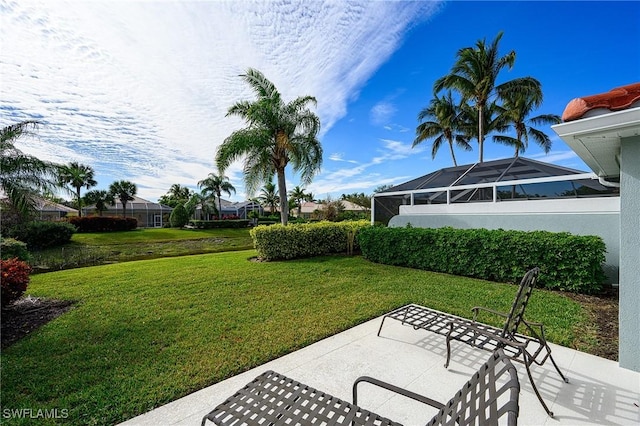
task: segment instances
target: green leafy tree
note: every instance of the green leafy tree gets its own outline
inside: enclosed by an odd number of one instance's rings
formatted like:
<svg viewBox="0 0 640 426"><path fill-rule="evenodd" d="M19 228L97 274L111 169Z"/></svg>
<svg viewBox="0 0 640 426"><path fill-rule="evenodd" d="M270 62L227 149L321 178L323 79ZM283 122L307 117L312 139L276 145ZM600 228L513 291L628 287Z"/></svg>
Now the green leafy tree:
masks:
<svg viewBox="0 0 640 426"><path fill-rule="evenodd" d="M114 196L109 192L105 190L93 190L87 192L84 197L84 201L86 205L94 205L96 211L97 211L101 217L103 213L108 210L108 205L114 205L115 201Z"/></svg>
<svg viewBox="0 0 640 426"><path fill-rule="evenodd" d="M532 113L542 105L543 95L540 83L536 79L531 79L533 83L527 90L515 91L505 93L502 97L502 112L501 117L504 123L512 127L515 131L515 138L510 136L502 135L494 135L493 141L514 147L516 157L521 153L525 153L530 138L542 148L546 154L549 152L552 146L552 142L548 135L541 130L537 129L532 126L557 124L561 122L560 115L550 114L543 114L529 118Z"/></svg>
<svg viewBox="0 0 640 426"><path fill-rule="evenodd" d="M134 200L137 192L137 188L135 184L131 182L125 180L121 180L112 183L109 188L109 192L114 199L116 198L119 199L123 206L123 217L126 217L126 206L127 202Z"/></svg>
<svg viewBox="0 0 640 426"><path fill-rule="evenodd" d="M232 106L228 111L227 116L237 116L245 120L247 127L232 133L218 148L216 159L218 169L222 172L234 161L243 157L246 187L249 193L253 193L261 182L267 182L276 174L282 212L281 219L283 225L287 225L288 213L287 194L285 178L285 169L290 162L295 172L300 172L303 184L308 184L320 169L322 161L322 147L316 136L320 129L320 121L317 115L308 109L309 104L316 105L316 98L309 96L299 97L288 103L284 102L275 86L261 72L250 68L242 77L255 93L258 98L254 101L241 101Z"/></svg>
<svg viewBox="0 0 640 426"><path fill-rule="evenodd" d="M52 163L43 161L33 156L25 154L13 145L22 136L33 135L39 123L35 121L24 121L19 123L7 126L0 130L0 188L7 198L9 207L17 214L17 220L26 220L34 214L36 197L45 192L53 193L60 187L57 177L58 166Z"/></svg>
<svg viewBox="0 0 640 426"><path fill-rule="evenodd" d="M208 177L198 182L198 185L201 190L202 195L206 198L213 196L215 201L216 196L217 197L218 205L218 215L222 220L222 215L221 196L223 192L231 196L231 192L235 193L236 191L234 186L229 181L227 176L220 174L209 173Z"/></svg>
<svg viewBox="0 0 640 426"><path fill-rule="evenodd" d="M260 194L256 199L263 207L269 207L271 213L275 213L277 210L281 200L277 189L275 185L272 181L267 181L263 187Z"/></svg>
<svg viewBox="0 0 640 426"><path fill-rule="evenodd" d="M434 84L434 92L438 92L444 89L456 89L462 97L463 102L472 101L478 116L477 122L478 126L477 136L479 151L479 162L483 162L484 142L486 130L483 126L485 122L485 113L491 100L504 95L509 92L527 90L533 83L530 78L515 79L496 86L498 74L505 68L511 69L515 62L516 54L513 50L503 56L499 56L498 45L504 33L500 32L489 46L484 39L478 40L475 47L467 47L460 49L457 53L457 59L452 68L451 73L437 80Z"/></svg>
<svg viewBox="0 0 640 426"><path fill-rule="evenodd" d="M67 165L61 166L59 172L59 178L61 185L69 185L75 190L76 202L80 218L82 215L82 207L81 188L85 187L88 189L98 184L94 177L94 171L92 167L75 162L71 162Z"/></svg>
<svg viewBox="0 0 640 426"><path fill-rule="evenodd" d="M468 142L470 138L464 131L463 120L461 116L461 108L460 104L455 102L451 91L448 91L444 96L440 97L437 94L431 101L429 105L419 112L418 119L420 122L416 129L416 137L412 146L414 147L426 140L433 139L432 148L432 157L434 160L438 151L445 142L448 144L453 163L457 167L457 163L454 150L454 143L460 148L467 151L473 150Z"/></svg>
<svg viewBox="0 0 640 426"><path fill-rule="evenodd" d="M173 184L167 193L158 199L159 203L166 205L170 207L175 208L179 204L184 204L188 202L191 197L195 192L185 186L178 184Z"/></svg>
<svg viewBox="0 0 640 426"><path fill-rule="evenodd" d="M313 199L311 193L305 193L304 189L299 186L295 186L289 193L289 200L294 202L289 206L292 207L297 208L297 217L301 217L301 210L302 202L306 201L310 201Z"/></svg>

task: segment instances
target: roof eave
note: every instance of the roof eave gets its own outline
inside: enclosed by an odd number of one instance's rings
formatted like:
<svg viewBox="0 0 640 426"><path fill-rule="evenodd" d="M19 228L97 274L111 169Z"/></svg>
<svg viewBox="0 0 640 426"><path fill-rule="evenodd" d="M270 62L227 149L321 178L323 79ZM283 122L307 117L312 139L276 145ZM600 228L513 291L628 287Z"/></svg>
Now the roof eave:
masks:
<svg viewBox="0 0 640 426"><path fill-rule="evenodd" d="M616 178L620 176L619 156L621 139L640 135L640 107L618 111L550 126L597 175L604 178Z"/></svg>

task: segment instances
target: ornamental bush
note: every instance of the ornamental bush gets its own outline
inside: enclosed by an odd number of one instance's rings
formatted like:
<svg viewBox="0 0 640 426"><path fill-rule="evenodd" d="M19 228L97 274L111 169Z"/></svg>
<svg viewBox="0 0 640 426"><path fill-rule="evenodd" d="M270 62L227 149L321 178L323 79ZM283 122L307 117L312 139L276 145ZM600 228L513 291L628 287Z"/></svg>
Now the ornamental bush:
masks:
<svg viewBox="0 0 640 426"><path fill-rule="evenodd" d="M170 223L172 228L181 228L185 226L189 221L189 214L185 208L184 204L178 204L172 211L169 218Z"/></svg>
<svg viewBox="0 0 640 426"><path fill-rule="evenodd" d="M12 229L11 233L13 237L21 241L25 242L30 250L37 249L41 249L59 246L68 243L71 239L72 235L76 232L76 227L66 222L33 221L19 226L19 227Z"/></svg>
<svg viewBox="0 0 640 426"><path fill-rule="evenodd" d="M371 227L359 231L358 240L364 257L374 262L408 267L502 282L518 282L528 269L538 266L541 270L539 285L546 288L589 294L596 293L601 290L605 280L602 265L605 259L606 248L602 238L595 236L578 236L567 233L556 233L544 231L519 231L441 228L436 229L420 228L393 228Z"/></svg>
<svg viewBox="0 0 640 426"><path fill-rule="evenodd" d="M89 216L85 217L72 217L67 220L76 227L79 233L90 232L109 232L135 230L137 227L137 219L128 217L104 216Z"/></svg>
<svg viewBox="0 0 640 426"><path fill-rule="evenodd" d="M357 233L363 228L371 226L369 221L361 221L343 222L337 223L325 221L316 223L292 224L285 226L278 224L268 226L260 225L250 230L250 234L260 257L269 260L278 260L308 257L333 253L345 253L350 254L359 249L356 238Z"/></svg>
<svg viewBox="0 0 640 426"><path fill-rule="evenodd" d="M27 247L26 243L17 240L12 238L4 238L0 237L0 258L5 259L17 258L24 261L29 261L31 257Z"/></svg>
<svg viewBox="0 0 640 426"><path fill-rule="evenodd" d="M1 278L1 288L0 303L3 308L9 305L14 301L21 297L26 290L30 279L29 276L31 269L27 263L16 258L11 258L13 259L0 260Z"/></svg>

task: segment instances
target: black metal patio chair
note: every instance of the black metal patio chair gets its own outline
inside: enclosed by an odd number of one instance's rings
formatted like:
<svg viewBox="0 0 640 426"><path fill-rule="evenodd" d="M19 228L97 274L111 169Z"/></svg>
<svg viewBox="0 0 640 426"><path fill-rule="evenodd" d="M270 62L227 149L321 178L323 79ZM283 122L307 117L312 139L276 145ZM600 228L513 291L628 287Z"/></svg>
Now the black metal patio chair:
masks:
<svg viewBox="0 0 640 426"><path fill-rule="evenodd" d="M267 425L402 425L358 406L357 388L360 383L366 382L429 405L440 410L426 425L495 425L499 424L516 425L519 412L519 393L520 387L516 370L509 358L501 349L491 356L449 402L443 404L426 397L367 376L358 377L353 386L353 403L349 403L275 372L267 371L256 378L205 416L202 421L202 426L206 425L208 420L219 426Z"/></svg>
<svg viewBox="0 0 640 426"><path fill-rule="evenodd" d="M492 351L502 348L510 358L524 364L533 389L541 404L549 416L554 417L542 398L532 376L530 368L532 364L543 365L549 358L564 382L568 383L568 379L563 375L551 354L551 349L546 341L543 324L525 321L523 316L539 273L539 268L534 268L525 274L521 281L512 306L508 314L481 307L473 307L473 321L414 304L404 306L385 315L378 331L379 336L386 318L391 318L412 326L416 329L421 329L437 333L446 337L447 357L445 368L449 365L451 354L451 340L456 340L480 349ZM500 328L481 323L477 319L480 312L487 312L501 317L505 319L504 325ZM519 334L518 330L522 324L527 331L528 335Z"/></svg>

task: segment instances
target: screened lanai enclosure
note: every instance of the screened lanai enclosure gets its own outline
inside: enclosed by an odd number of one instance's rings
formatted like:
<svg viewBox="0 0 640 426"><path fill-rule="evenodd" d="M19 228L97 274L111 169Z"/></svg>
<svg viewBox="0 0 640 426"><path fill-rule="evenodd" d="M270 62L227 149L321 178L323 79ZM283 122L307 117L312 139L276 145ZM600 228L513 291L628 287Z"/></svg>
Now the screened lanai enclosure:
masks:
<svg viewBox="0 0 640 426"><path fill-rule="evenodd" d="M601 180L594 174L525 158L517 157L442 169L401 184L375 194L372 201L372 222L394 227L411 225L415 227L438 228L447 226L464 229L475 228L521 230L525 231L542 230L554 232L568 232L578 235L599 235L607 246L607 258L605 270L611 282L617 282L619 243L619 218L620 210L619 183Z"/></svg>
<svg viewBox="0 0 640 426"><path fill-rule="evenodd" d="M373 212L373 221L385 224L394 216L400 214L400 206L415 205L459 204L484 202L489 203L514 201L604 197L619 197L619 190L615 182L606 186L600 183L595 174L580 171L525 158L517 157L442 169L398 185L374 195Z"/></svg>

